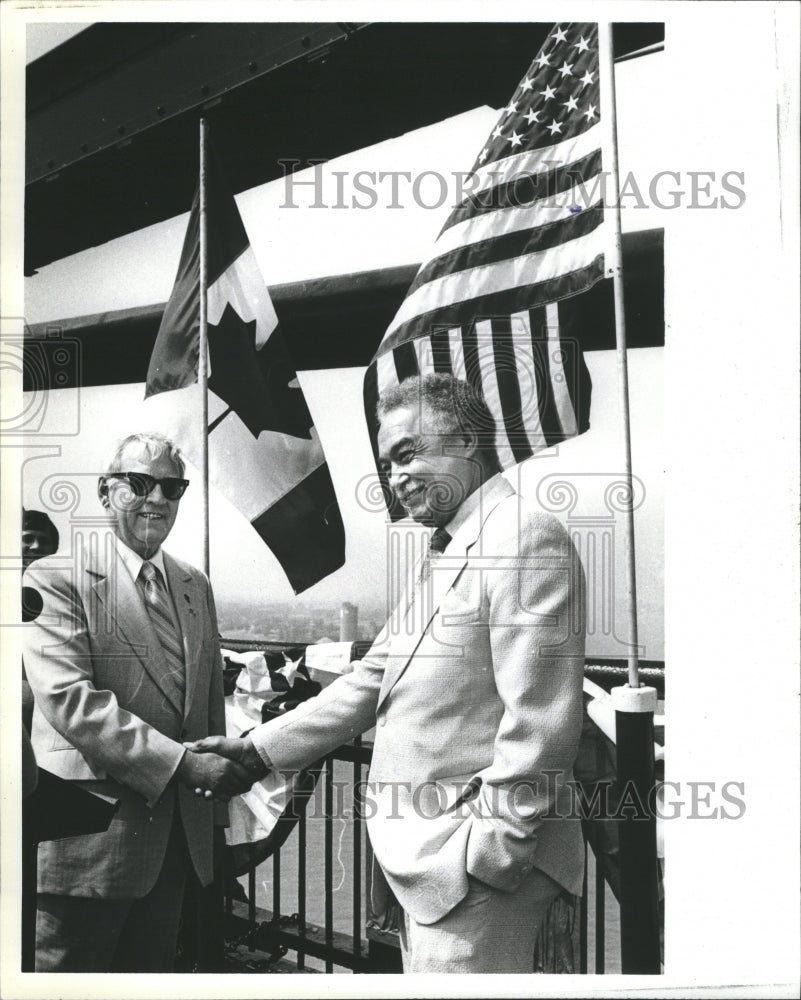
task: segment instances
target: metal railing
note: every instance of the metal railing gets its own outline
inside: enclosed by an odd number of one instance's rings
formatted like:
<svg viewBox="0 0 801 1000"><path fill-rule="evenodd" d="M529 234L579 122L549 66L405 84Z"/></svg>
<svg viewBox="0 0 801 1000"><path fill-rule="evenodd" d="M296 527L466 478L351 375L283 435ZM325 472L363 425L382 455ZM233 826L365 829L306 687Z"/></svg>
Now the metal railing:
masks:
<svg viewBox="0 0 801 1000"><path fill-rule="evenodd" d="M358 739L335 750L317 768L320 777L309 804L314 810L300 809L296 827L282 847L260 864L254 863L247 872L246 900L237 898L230 882L225 901L225 933L229 967L233 958L242 971L333 972L335 968L356 973L401 972L397 933L371 924L369 901L371 854L360 797L352 792L365 782L372 755L372 744ZM608 858L596 857L591 846L586 844L585 883L569 942L561 942L558 970L585 973L620 972L619 904L604 874ZM625 681L625 666L611 661L587 664L586 675L605 687ZM324 823L322 843L323 871L319 880L319 859L309 857L311 823L320 809ZM647 663L648 680L664 697L664 666ZM337 862L342 869L341 884L334 888L334 863L335 821L341 821L337 846ZM309 896L323 901L322 921L310 919ZM284 911L284 901L293 873L296 881L296 904ZM349 849L349 893L341 894L346 874L341 852L346 841ZM343 808L343 796L350 789L352 809ZM269 871L271 877L263 880L263 893L258 892L260 874ZM258 845L252 845L253 858L258 857ZM271 894L271 909L264 905ZM294 963L285 957L293 951ZM550 960L554 960L552 941Z"/></svg>
<svg viewBox="0 0 801 1000"><path fill-rule="evenodd" d="M324 838L322 884L310 885L307 853L309 817L302 811L296 828L285 845L260 865L253 865L247 873L246 903L226 896L226 941L229 952L239 951L239 963L250 967L248 971L264 971L281 966L286 972L286 955L294 951L293 972L320 971L332 973L335 967L357 973L401 972L397 935L391 930L383 931L367 927L371 855L362 812L355 795L350 838L350 912L338 913L334 906L341 898L334 888L334 846L336 811L334 806L335 788L341 793L341 783L334 778L337 764L352 764L352 781L354 788L365 778L372 754L372 745L352 743L339 748L324 761L320 777ZM578 905L577 928L569 946L576 959L572 968L561 968L580 973L619 972L619 906L591 849L587 844L584 889ZM257 905L259 870L265 868L271 872L271 908ZM307 902L310 892L324 898L324 918L321 928L309 922ZM285 913L281 900L293 873L297 880L297 906ZM612 954L607 971L607 910L610 914ZM292 854L294 873L283 862L283 853ZM317 959L322 968L309 968L308 958ZM244 952L253 957L250 964Z"/></svg>
<svg viewBox="0 0 801 1000"><path fill-rule="evenodd" d="M264 953L262 964L273 965L283 960L288 951L295 951L295 972L307 972L307 957L321 960L326 973L333 972L335 966L358 973L400 971L399 956L396 964L380 946L371 948L366 924L368 912L366 892L369 888L371 854L364 824L363 809L358 795L353 795L352 816L342 809L343 782L334 776L338 764L351 764L349 788L358 788L366 778L372 755L372 745L358 739L337 749L323 761L315 794L321 796L324 825L322 886L313 887L324 898L324 916L321 928L309 923L307 908L310 866L307 854L310 817L305 809L300 812L296 829L283 848L279 849L263 864L272 868L272 909L257 905L257 864L247 872L247 902L234 900L229 892L226 896L226 942L229 954L233 948ZM349 823L350 873L349 914L335 914L334 898L341 899L334 887L334 820ZM282 854L292 853L297 879L297 909L290 913L283 912L282 901L286 884L282 870ZM337 929L349 923L349 932Z"/></svg>

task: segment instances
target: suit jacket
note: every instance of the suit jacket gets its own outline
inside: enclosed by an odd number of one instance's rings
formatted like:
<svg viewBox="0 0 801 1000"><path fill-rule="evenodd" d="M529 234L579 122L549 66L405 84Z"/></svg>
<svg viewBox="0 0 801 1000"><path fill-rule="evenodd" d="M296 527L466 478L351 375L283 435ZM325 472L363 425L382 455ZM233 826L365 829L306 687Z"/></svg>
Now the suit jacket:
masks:
<svg viewBox="0 0 801 1000"><path fill-rule="evenodd" d="M215 608L209 581L200 571L164 553L165 570L184 640L186 695L182 705L169 681L168 667L139 591L120 558L110 537L103 550L81 550L73 561L56 555L35 562L26 573L25 583L41 592L43 609L37 619L24 627L24 661L35 699L31 740L40 766L95 793L121 799L120 807L107 832L45 843L39 851L39 892L107 898L140 898L152 888L162 865L175 810L179 810L192 862L202 885L212 881L212 823L226 823L226 807L199 798L172 779L184 751L181 742L225 732L221 661Z"/></svg>
<svg viewBox="0 0 801 1000"><path fill-rule="evenodd" d="M466 896L469 874L501 890L513 891L535 865L571 892L580 893L583 874L583 842L569 787L581 729L585 602L583 569L567 533L555 518L529 507L501 477L484 488L479 504L455 532L451 543L430 574L430 586L415 594L409 615L391 619L365 658L315 698L251 733L254 742L279 771L299 768L373 725L377 726L365 808L374 854L400 904L420 923L434 923Z"/></svg>

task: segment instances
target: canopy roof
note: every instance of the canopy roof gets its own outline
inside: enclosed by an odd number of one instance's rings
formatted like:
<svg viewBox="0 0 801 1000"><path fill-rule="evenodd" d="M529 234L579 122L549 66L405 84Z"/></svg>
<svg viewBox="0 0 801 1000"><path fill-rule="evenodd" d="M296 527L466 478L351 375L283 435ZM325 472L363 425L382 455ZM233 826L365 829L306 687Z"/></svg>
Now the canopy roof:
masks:
<svg viewBox="0 0 801 1000"><path fill-rule="evenodd" d="M505 104L551 27L545 23L217 23L105 23L93 25L27 66L25 272L186 211L197 180L197 121L206 116L235 194L283 175L292 167L327 160L480 106L500 107ZM618 58L663 40L662 23L615 24L615 51Z"/></svg>
<svg viewBox="0 0 801 1000"><path fill-rule="evenodd" d="M296 370L340 368L368 365L416 273L417 264L270 286L270 293ZM71 388L79 371L82 386L144 382L164 308L164 303L32 325L27 329L24 389ZM623 256L628 345L632 348L664 345L664 295L663 230L648 230L623 234ZM611 309L597 300L612 293L606 282L585 299L587 317L581 342L585 350L614 349L615 337ZM67 340L81 363L68 369L47 360Z"/></svg>

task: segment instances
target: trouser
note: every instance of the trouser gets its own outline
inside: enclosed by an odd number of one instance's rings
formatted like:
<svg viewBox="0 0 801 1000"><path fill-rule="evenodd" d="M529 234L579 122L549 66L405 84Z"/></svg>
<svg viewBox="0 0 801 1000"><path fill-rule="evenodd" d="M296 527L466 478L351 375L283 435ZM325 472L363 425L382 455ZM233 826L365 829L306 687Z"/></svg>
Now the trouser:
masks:
<svg viewBox="0 0 801 1000"><path fill-rule="evenodd" d="M108 899L40 893L37 898L37 927L36 972L173 972L181 908L190 861L186 842L177 808L162 868L154 886L144 897L137 899Z"/></svg>
<svg viewBox="0 0 801 1000"><path fill-rule="evenodd" d="M535 867L516 892L501 891L469 876L469 891L457 906L437 922L427 925L419 924L404 911L400 934L404 972L456 972L469 973L490 972L533 973L534 945L543 919L551 903L561 891L560 885Z"/></svg>

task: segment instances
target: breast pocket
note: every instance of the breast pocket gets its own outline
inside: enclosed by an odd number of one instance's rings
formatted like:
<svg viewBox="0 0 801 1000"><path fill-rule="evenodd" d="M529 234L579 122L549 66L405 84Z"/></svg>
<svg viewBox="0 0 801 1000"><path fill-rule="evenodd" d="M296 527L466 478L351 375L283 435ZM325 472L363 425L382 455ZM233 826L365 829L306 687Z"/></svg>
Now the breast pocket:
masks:
<svg viewBox="0 0 801 1000"><path fill-rule="evenodd" d="M483 616L481 607L463 600L451 591L442 602L438 610L432 619L422 643L429 654L438 654L451 658L463 658L480 640L485 631Z"/></svg>
<svg viewBox="0 0 801 1000"><path fill-rule="evenodd" d="M468 600L464 600L455 590L450 590L441 604L438 617L443 628L466 626L479 623L482 617L482 609L481 605Z"/></svg>

